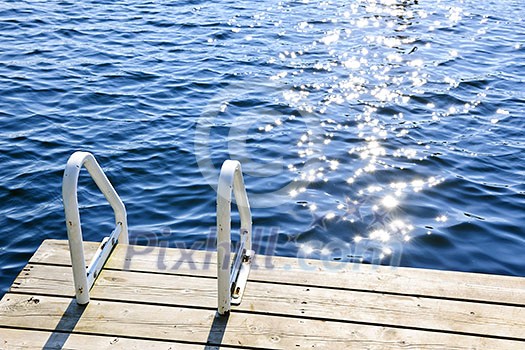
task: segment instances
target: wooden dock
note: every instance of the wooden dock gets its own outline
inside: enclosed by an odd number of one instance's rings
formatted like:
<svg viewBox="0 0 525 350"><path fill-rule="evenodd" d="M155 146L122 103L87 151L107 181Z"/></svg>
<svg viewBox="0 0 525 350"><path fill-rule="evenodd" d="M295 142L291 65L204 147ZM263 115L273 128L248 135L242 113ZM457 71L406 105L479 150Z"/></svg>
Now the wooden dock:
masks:
<svg viewBox="0 0 525 350"><path fill-rule="evenodd" d="M117 245L91 291L91 302L86 306L76 305L67 241L48 240L43 243L0 302L0 349L218 349L303 349L525 349L525 278L404 268L381 267L346 263L276 257L256 256L242 303L226 317L217 316L216 253L165 248ZM99 244L85 242L86 258L91 258Z"/></svg>

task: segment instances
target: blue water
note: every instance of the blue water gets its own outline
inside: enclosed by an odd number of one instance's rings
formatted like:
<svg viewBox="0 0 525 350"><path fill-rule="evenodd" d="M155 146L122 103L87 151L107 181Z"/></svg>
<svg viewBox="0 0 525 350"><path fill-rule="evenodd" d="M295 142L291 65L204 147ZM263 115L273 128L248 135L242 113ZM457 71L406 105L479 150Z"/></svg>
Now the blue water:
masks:
<svg viewBox="0 0 525 350"><path fill-rule="evenodd" d="M241 159L252 204L257 250L267 254L525 276L525 92L525 12L519 0L488 1L274 1L16 1L0 2L0 268L2 295L43 239L66 239L60 181L67 158L77 149L93 152L127 205L131 242L208 249L215 222L215 185L221 161L228 158ZM99 240L111 231L112 212L84 172L79 196L85 240Z"/></svg>

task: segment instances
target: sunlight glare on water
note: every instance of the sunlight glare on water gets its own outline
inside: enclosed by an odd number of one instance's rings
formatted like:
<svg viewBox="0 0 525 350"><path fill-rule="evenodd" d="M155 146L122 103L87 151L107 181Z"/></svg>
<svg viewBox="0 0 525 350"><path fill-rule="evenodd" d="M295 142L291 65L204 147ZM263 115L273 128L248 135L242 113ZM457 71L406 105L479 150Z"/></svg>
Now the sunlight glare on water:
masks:
<svg viewBox="0 0 525 350"><path fill-rule="evenodd" d="M454 96L462 81L470 79L468 74L458 77L458 72L438 68L468 55L472 45L481 39L479 30L467 36L468 45L441 48L440 37L432 32L457 30L465 19L471 22L475 15L461 7L438 2L437 10L421 8L417 1L359 1L346 7L338 7L332 2L323 2L324 8L336 7L333 15L321 19L315 24L305 21L299 22L296 27L300 33L309 33L314 40L310 44L293 49L301 54L302 59L285 51L274 61L292 68L291 72L282 72L272 78L276 80L292 76L299 82L283 93L284 100L302 113L316 113L318 124L296 142L301 165L291 164L287 167L295 177L310 184L290 192L292 199L306 199L302 203L310 209L315 228L317 220L322 222L314 231L324 235L333 235L345 242L357 242L367 249L368 241L378 241L383 247L382 258L392 252L389 242L409 242L412 235L441 233L438 226L430 223L430 218L415 217L403 209L418 200L418 193L427 192L447 181L451 174L439 169L428 177L425 166L441 154L438 142L421 137L420 129L426 126L447 128L447 124L458 123L470 114L484 113L476 110L487 98L488 86L471 94L471 98L461 104L451 101L446 104L431 96L445 93ZM432 209L439 214L434 222L445 225L450 209ZM365 260L354 248L349 257ZM422 231L412 225L413 219L428 230ZM311 187L329 193L329 200ZM464 151L467 155L476 156L478 152ZM306 59L309 55L317 57L314 61ZM495 124L499 119L491 118L490 123ZM503 114L499 108L495 114ZM484 14L482 24L487 22ZM313 253L310 246L307 254Z"/></svg>
<svg viewBox="0 0 525 350"><path fill-rule="evenodd" d="M106 2L94 0L82 2L3 1L0 5L0 87L0 158L3 169L0 179L0 264L4 291L44 238L66 239L60 188L64 166L69 155L80 149L94 153L128 207L131 242L181 246L204 249L215 228L215 190L219 166L227 157L241 161L254 215L254 242L259 253L333 260L508 274L524 276L525 232L523 228L525 197L524 127L523 118L525 70L525 14L521 1L421 1L381 0L331 1L162 1L145 3L137 0ZM111 228L112 213L102 197L84 177L80 198L85 239L100 241Z"/></svg>

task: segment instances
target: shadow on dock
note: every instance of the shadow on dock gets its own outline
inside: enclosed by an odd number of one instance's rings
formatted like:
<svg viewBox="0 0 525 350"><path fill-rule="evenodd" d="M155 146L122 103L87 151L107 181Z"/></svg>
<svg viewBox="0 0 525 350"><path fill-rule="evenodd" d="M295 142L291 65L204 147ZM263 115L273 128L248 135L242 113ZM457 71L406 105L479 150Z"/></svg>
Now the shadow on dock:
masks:
<svg viewBox="0 0 525 350"><path fill-rule="evenodd" d="M73 299L68 306L66 310L49 338L43 348L44 349L63 349L70 335L76 326L78 322L82 316L87 306L88 305L78 305L75 299Z"/></svg>
<svg viewBox="0 0 525 350"><path fill-rule="evenodd" d="M217 312L215 315L208 337L206 347L205 345L204 350L215 350L220 349L228 322L229 318L229 314L222 316Z"/></svg>

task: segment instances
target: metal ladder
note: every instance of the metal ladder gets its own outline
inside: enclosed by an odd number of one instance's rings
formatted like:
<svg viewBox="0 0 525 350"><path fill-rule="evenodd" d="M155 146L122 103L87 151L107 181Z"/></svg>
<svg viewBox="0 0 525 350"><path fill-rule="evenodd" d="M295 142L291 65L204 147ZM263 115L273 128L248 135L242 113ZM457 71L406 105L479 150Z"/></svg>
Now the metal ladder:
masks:
<svg viewBox="0 0 525 350"><path fill-rule="evenodd" d="M89 292L113 249L119 243L128 245L128 230L126 210L124 204L92 154L87 152L75 152L68 160L64 174L62 190L65 215L77 303L81 305L87 304L90 299ZM251 247L252 241L252 220L250 208L242 174L241 165L238 161L226 160L221 169L217 191L217 274L218 296L218 312L222 315L228 314L232 305L240 305L247 281L254 252ZM87 169L92 178L113 209L115 217L115 228L108 237L104 238L87 268L84 255L83 242L77 194L78 180L82 166ZM232 191L237 203L241 224L240 234L241 238L235 257L231 266L231 213Z"/></svg>

